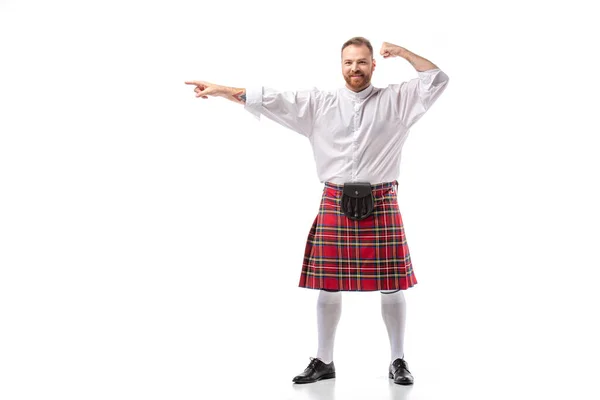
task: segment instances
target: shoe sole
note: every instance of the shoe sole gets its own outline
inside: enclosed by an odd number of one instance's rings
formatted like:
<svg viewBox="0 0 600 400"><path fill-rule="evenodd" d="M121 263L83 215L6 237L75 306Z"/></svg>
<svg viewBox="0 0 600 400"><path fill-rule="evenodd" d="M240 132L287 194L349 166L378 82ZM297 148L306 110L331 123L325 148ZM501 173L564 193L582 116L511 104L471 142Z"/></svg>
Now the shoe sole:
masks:
<svg viewBox="0 0 600 400"><path fill-rule="evenodd" d="M333 373L329 373L322 376L315 380L309 381L304 381L294 382L294 383L298 384L302 384L313 383L322 380L335 378L337 374Z"/></svg>
<svg viewBox="0 0 600 400"><path fill-rule="evenodd" d="M412 385L414 382L399 383L394 381L395 384L404 385ZM393 379L393 374L390 373L389 376L390 379Z"/></svg>

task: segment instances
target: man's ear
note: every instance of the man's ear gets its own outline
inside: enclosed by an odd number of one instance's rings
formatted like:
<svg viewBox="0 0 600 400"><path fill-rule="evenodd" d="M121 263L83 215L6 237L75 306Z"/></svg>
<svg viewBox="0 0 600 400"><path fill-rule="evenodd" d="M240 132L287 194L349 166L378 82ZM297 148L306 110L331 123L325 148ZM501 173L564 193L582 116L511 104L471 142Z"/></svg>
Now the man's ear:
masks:
<svg viewBox="0 0 600 400"><path fill-rule="evenodd" d="M376 61L377 60L373 59L373 63L372 66L374 68L372 68L374 72L376 65Z"/></svg>

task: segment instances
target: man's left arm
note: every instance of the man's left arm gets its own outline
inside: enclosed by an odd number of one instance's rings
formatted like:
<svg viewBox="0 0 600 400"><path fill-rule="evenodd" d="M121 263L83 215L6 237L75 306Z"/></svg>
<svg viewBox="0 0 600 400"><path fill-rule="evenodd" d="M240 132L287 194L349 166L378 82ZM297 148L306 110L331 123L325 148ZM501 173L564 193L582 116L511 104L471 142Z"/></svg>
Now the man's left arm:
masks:
<svg viewBox="0 0 600 400"><path fill-rule="evenodd" d="M430 61L400 46L394 45L390 43L384 42L379 53L385 58L400 57L405 59L418 71L418 77L402 84L395 84L389 85L389 89L395 94L391 97L395 98L395 107L398 112L400 118L407 127L412 126L416 121L420 119L442 93L446 87L449 80L448 76Z"/></svg>

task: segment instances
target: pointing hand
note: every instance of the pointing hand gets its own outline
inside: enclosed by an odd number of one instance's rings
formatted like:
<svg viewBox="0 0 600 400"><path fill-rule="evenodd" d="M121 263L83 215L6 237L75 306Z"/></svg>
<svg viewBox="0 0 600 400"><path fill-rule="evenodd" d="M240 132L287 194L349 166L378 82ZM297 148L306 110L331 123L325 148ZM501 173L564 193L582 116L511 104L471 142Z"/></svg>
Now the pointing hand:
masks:
<svg viewBox="0 0 600 400"><path fill-rule="evenodd" d="M196 93L196 97L201 97L206 99L210 96L216 96L220 95L219 89L222 88L218 85L203 81L186 81L185 84L191 85L195 85L194 92Z"/></svg>

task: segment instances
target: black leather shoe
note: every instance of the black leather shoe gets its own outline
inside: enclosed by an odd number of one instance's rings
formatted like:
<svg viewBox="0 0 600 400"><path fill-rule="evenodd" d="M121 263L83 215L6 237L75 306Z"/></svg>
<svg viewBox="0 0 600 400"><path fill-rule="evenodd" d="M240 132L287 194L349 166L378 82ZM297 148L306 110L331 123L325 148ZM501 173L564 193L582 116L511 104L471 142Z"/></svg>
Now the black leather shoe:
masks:
<svg viewBox="0 0 600 400"><path fill-rule="evenodd" d="M389 378L393 379L395 384L405 385L409 385L413 384L414 380L412 375L408 369L408 366L405 360L400 357L392 362L389 368Z"/></svg>
<svg viewBox="0 0 600 400"><path fill-rule="evenodd" d="M320 380L327 379L335 378L335 369L333 361L330 364L326 364L317 358L310 357L311 361L306 369L299 375L293 378L293 382L298 384L307 383L312 383Z"/></svg>

